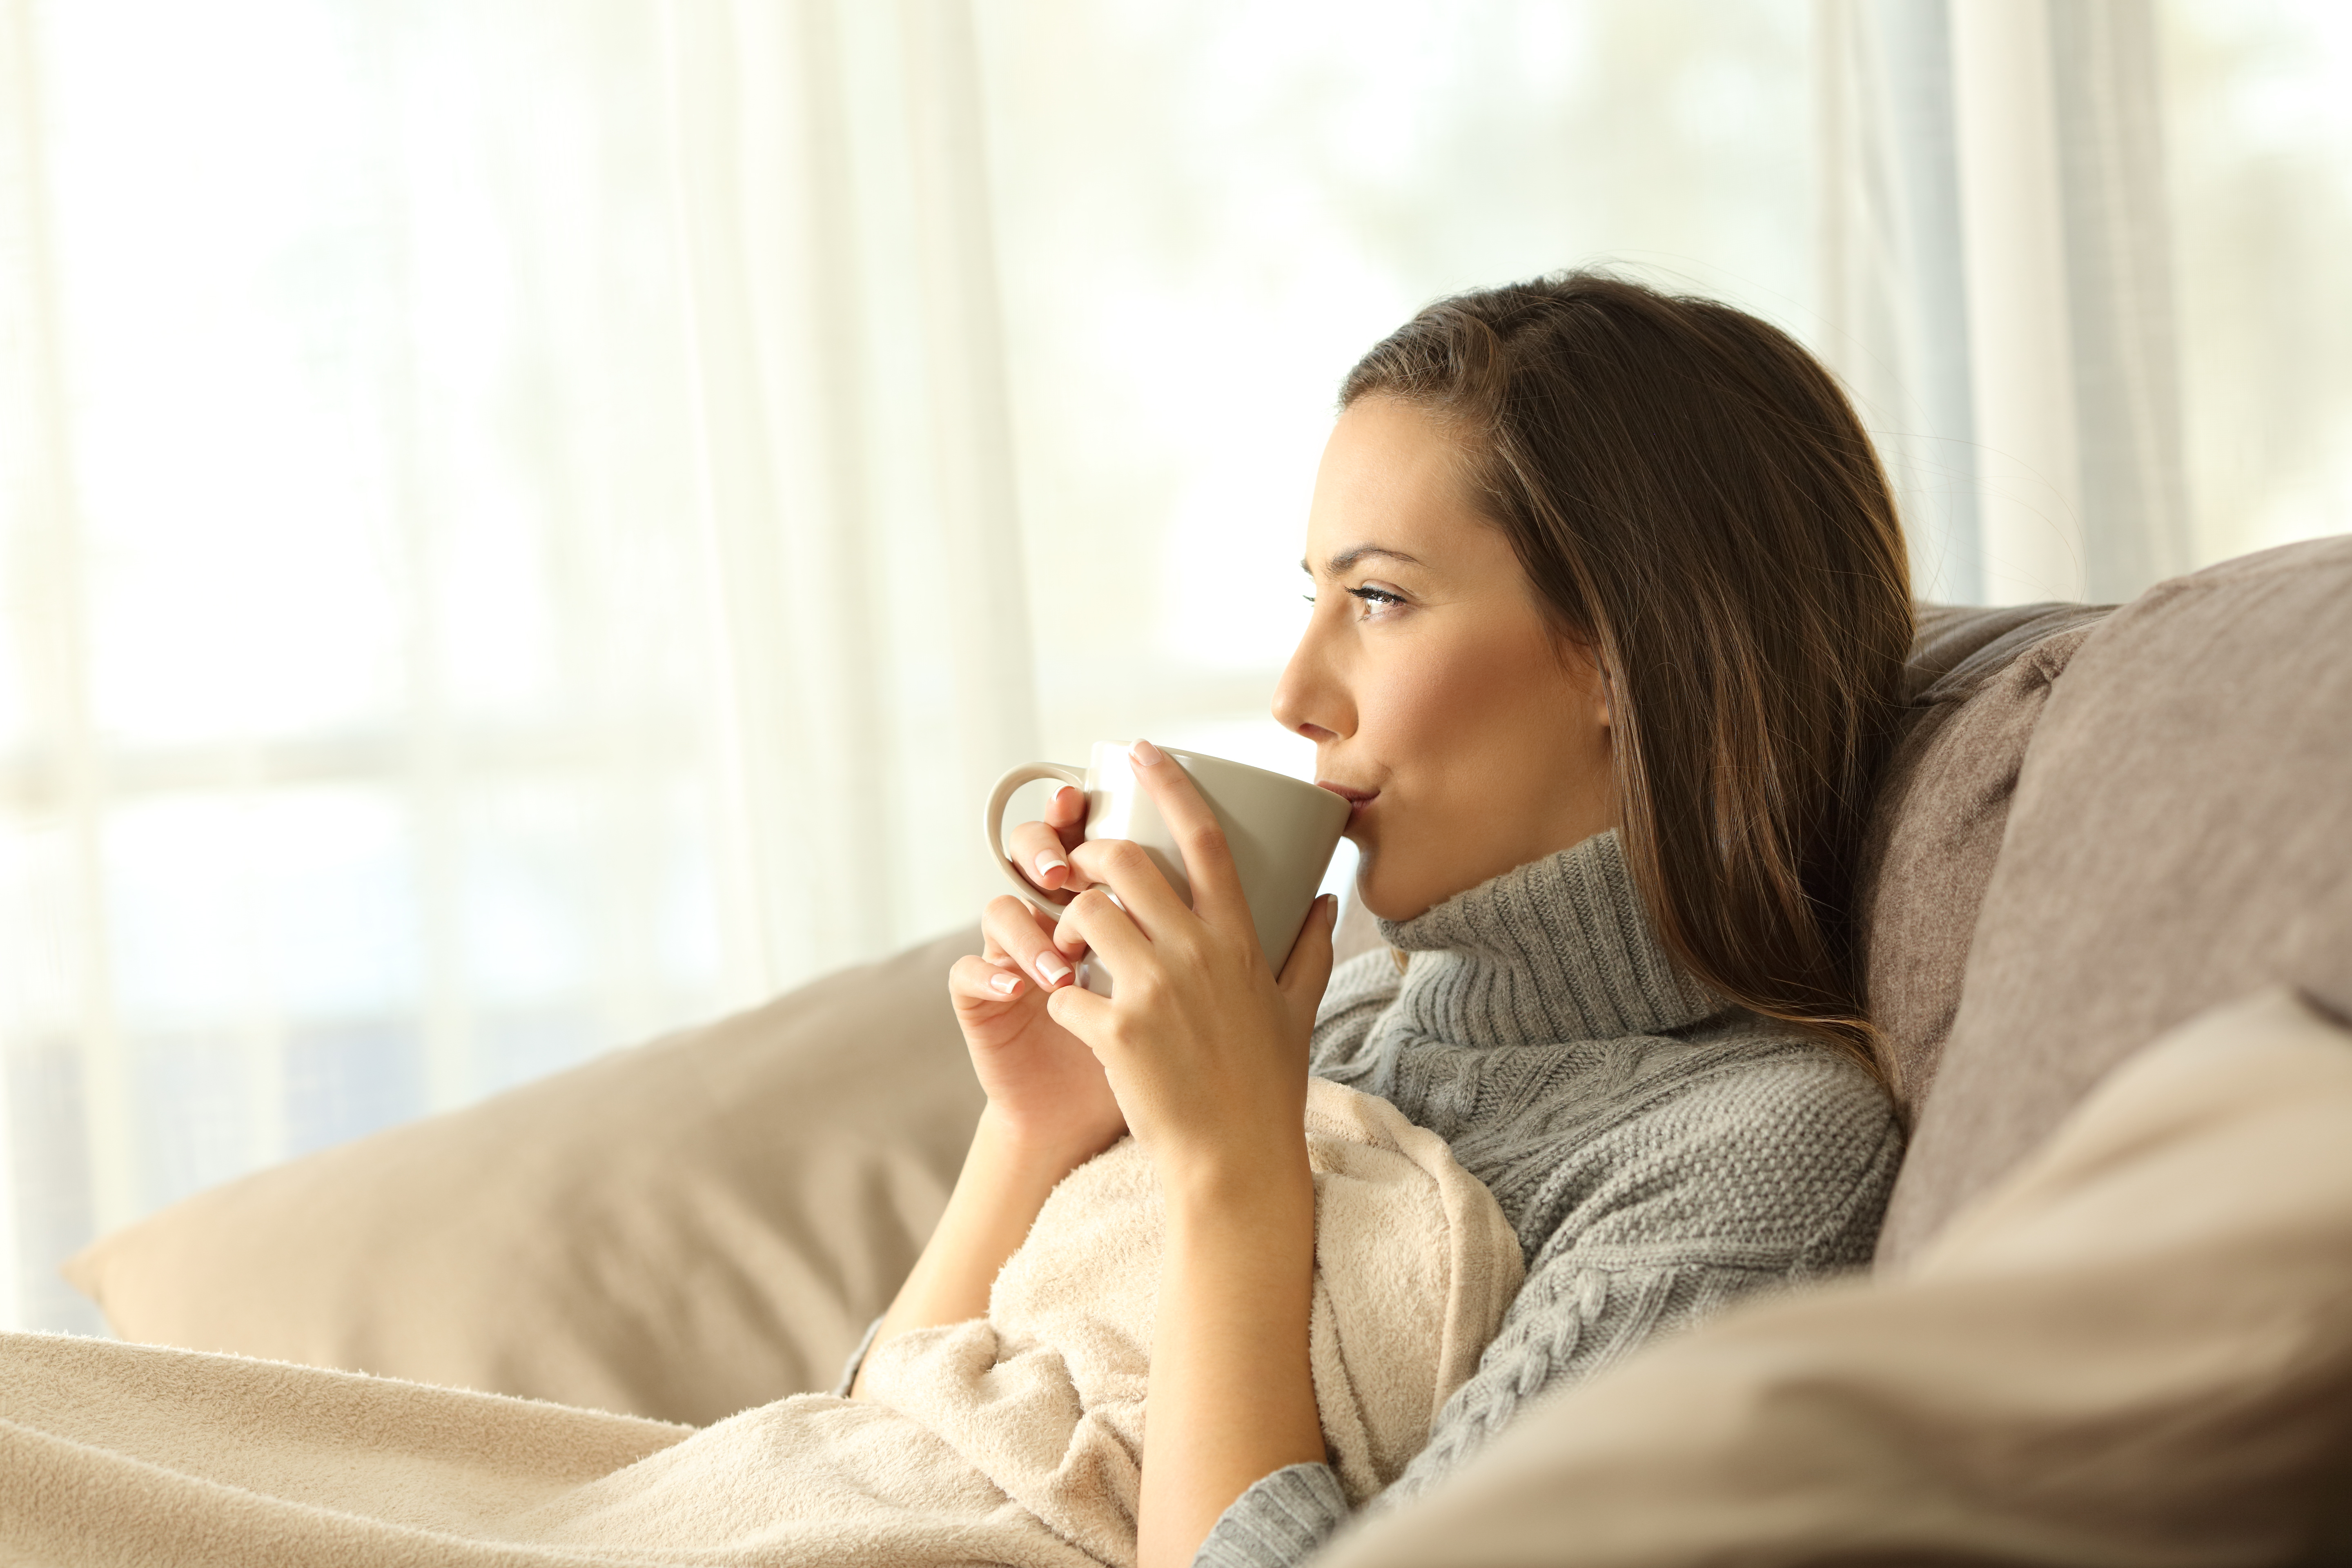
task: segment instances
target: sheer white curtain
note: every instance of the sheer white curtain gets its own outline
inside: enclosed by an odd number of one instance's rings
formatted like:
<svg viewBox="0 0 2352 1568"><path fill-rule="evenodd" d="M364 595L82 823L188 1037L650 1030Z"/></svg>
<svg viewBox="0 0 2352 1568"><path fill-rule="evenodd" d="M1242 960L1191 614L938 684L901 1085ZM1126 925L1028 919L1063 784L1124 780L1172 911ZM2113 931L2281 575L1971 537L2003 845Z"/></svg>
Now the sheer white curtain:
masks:
<svg viewBox="0 0 2352 1568"><path fill-rule="evenodd" d="M2343 285L2352 234L2352 8L2326 0L2167 0L2162 40L2168 160L2171 179L2189 470L2200 561L2352 528L2352 292Z"/></svg>
<svg viewBox="0 0 2352 1568"><path fill-rule="evenodd" d="M1816 11L1824 150L1822 191L1822 347L1860 398L1909 498L1922 592L1948 599L2003 603L2048 598L2124 599L2193 563L2182 436L2156 6L2145 0L1821 0Z"/></svg>
<svg viewBox="0 0 2352 1568"><path fill-rule="evenodd" d="M970 806L983 778L1037 750L970 16L961 3L734 5L723 0L8 1L0 10L0 1322L94 1328L54 1267L99 1230L256 1165L469 1098L968 919L982 886Z"/></svg>
<svg viewBox="0 0 2352 1568"><path fill-rule="evenodd" d="M2127 598L2162 577L2255 548L2345 530L2352 521L2352 297L2341 286L2352 205L2352 13L2325 0L1819 0L1813 9L1820 156L1817 344L1855 391L1904 490L1922 593L1960 602Z"/></svg>
<svg viewBox="0 0 2352 1568"><path fill-rule="evenodd" d="M699 509L705 521L719 768L730 840L721 893L746 950L730 955L745 995L882 950L973 911L989 874L973 822L992 780L1039 746L976 56L965 4L671 0L663 9L678 222L685 260Z"/></svg>

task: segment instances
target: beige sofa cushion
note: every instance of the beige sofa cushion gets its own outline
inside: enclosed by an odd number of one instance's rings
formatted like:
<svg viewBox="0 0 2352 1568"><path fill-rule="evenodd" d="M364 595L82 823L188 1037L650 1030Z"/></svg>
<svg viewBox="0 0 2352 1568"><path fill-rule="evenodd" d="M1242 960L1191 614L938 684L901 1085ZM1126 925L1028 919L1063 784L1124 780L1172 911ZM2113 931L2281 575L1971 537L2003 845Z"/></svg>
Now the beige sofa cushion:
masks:
<svg viewBox="0 0 2352 1568"><path fill-rule="evenodd" d="M845 1356L896 1289L941 1210L982 1103L946 997L945 971L979 942L971 931L823 980L746 1013L596 1060L461 1110L392 1129L215 1188L104 1238L67 1267L123 1338L361 1371L701 1425L788 1394L831 1386Z"/></svg>
<svg viewBox="0 0 2352 1568"><path fill-rule="evenodd" d="M2347 1460L2352 1458L2352 1033L2282 988L2221 1008L2143 1052L2097 1089L2043 1149L1899 1273L1803 1291L1737 1310L1539 1405L1437 1490L1335 1543L1327 1568L1689 1568L1689 1564L1993 1563L2147 1568L2344 1560Z"/></svg>
<svg viewBox="0 0 2352 1568"><path fill-rule="evenodd" d="M2092 1082L2139 1043L2224 998L2282 981L2335 998L2352 997L2352 538L2339 537L2255 554L2162 584L2097 626L2065 667L2031 737L1968 962L1965 988L1881 1237L1880 1259L1898 1259L1926 1243L1950 1215L2044 1139Z"/></svg>

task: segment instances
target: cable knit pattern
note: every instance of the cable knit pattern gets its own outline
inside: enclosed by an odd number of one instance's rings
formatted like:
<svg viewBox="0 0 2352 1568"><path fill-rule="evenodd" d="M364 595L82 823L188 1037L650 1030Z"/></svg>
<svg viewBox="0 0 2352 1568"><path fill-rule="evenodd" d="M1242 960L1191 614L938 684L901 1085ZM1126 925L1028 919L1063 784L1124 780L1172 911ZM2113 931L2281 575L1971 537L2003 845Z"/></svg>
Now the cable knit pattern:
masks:
<svg viewBox="0 0 2352 1568"><path fill-rule="evenodd" d="M1318 1018L1312 1068L1318 1074L1383 1097L1446 1140L1460 1163L1487 1184L1518 1237L1528 1279L1477 1371L1439 1414L1429 1446L1371 1508L1387 1508L1417 1495L1470 1458L1532 1398L1590 1375L1659 1334L1686 1326L1753 1292L1866 1263L1902 1150L1892 1102L1865 1072L1786 1027L1727 1003L1677 967L1654 936L1612 831L1495 879L1403 923L1381 922L1392 952L1367 953L1336 973ZM1225 1511L1196 1558L1196 1568L1279 1568L1312 1553L1348 1517L1335 1482L1317 1466L1295 1466L1262 1479Z"/></svg>

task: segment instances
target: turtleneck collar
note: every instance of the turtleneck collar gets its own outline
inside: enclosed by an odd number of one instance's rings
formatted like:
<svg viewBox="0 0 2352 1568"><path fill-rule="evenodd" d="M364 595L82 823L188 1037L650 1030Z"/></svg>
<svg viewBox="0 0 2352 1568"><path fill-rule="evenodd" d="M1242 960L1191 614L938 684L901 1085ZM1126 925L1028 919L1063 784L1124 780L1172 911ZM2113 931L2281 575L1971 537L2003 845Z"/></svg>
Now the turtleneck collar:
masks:
<svg viewBox="0 0 2352 1568"><path fill-rule="evenodd" d="M1389 1021L1412 1036L1482 1046L1525 1045L1662 1034L1721 1012L1727 1001L1683 971L1658 942L1625 864L1618 834L1613 829L1487 880L1404 922L1379 921L1388 943L1412 955Z"/></svg>

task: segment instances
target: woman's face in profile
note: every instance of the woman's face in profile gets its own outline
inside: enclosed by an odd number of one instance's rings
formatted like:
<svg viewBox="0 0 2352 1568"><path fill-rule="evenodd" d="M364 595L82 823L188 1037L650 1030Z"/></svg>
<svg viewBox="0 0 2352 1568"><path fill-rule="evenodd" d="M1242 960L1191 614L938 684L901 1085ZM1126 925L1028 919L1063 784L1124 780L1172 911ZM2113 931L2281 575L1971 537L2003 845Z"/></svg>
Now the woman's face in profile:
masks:
<svg viewBox="0 0 2352 1568"><path fill-rule="evenodd" d="M1317 781L1357 802L1348 835L1361 849L1358 891L1375 915L1408 920L1457 892L1607 828L1616 822L1606 686L1585 652L1555 637L1506 537L1471 505L1459 451L1421 409L1394 398L1363 396L1338 420L1318 473L1304 563L1315 584L1312 619L1276 689L1273 713L1283 725L1318 743Z"/></svg>

